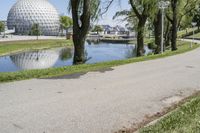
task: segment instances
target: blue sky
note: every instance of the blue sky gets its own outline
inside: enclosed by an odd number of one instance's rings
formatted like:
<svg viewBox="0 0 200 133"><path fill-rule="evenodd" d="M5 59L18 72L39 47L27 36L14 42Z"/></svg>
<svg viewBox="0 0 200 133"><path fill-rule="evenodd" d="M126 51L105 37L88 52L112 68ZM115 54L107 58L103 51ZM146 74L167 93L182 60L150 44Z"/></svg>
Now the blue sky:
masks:
<svg viewBox="0 0 200 133"><path fill-rule="evenodd" d="M130 8L128 4L128 0L123 0L123 2L119 3L120 2L113 3L113 4L110 8L108 12L102 17L104 18L100 18L99 24L103 24L118 25L124 25L125 23L118 20L112 20L112 18L116 11L119 11L124 9L128 9ZM12 6L17 0L1 0L0 9L0 20L5 20L7 19L7 15L9 11ZM70 15L68 14L67 13L68 0L49 0L57 9L59 12L61 14Z"/></svg>

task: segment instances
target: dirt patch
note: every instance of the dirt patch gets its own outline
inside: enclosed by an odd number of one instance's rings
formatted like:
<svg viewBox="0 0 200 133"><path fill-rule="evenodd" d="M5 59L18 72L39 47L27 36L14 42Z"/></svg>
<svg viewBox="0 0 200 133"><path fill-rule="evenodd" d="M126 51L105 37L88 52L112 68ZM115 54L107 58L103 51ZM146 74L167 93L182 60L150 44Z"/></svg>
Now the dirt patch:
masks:
<svg viewBox="0 0 200 133"><path fill-rule="evenodd" d="M167 105L171 105L172 104L177 103L183 99L183 97L179 96L171 96L173 97L169 97L162 100L163 103Z"/></svg>
<svg viewBox="0 0 200 133"><path fill-rule="evenodd" d="M132 127L128 128L125 128L120 130L116 132L113 133L134 133L138 131L138 130L151 123L152 123L158 119L165 116L166 115L170 112L174 110L185 103L189 100L197 96L200 96L200 91L198 91L196 92L190 96L186 98L182 98L181 100L176 103L174 103L169 107L164 108L163 110L152 115L146 114L142 121L143 122L137 123L133 123ZM180 99L180 96L175 96L177 97L170 97L167 99L163 101L167 102L170 102L175 101Z"/></svg>

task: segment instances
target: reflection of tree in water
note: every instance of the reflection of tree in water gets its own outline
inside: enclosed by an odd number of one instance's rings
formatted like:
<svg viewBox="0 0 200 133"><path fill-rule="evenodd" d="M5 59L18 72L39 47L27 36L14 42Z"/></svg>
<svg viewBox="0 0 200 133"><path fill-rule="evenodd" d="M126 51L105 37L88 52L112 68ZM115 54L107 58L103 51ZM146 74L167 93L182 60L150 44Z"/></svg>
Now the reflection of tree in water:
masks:
<svg viewBox="0 0 200 133"><path fill-rule="evenodd" d="M71 49L67 48L63 48L62 50L61 48L60 55L60 59L63 61L65 61L71 58L72 57L72 53Z"/></svg>
<svg viewBox="0 0 200 133"><path fill-rule="evenodd" d="M93 58L91 57L89 57L88 54L87 50L83 51L85 52L85 59L84 63L85 63Z"/></svg>
<svg viewBox="0 0 200 133"><path fill-rule="evenodd" d="M124 57L129 58L136 57L137 56L136 51L137 53L136 49L137 51L136 46L133 47L129 47L129 48L126 53L126 56ZM151 54L152 52L152 50L147 47L145 47L145 55Z"/></svg>
<svg viewBox="0 0 200 133"><path fill-rule="evenodd" d="M136 57L136 48L131 46L132 47L128 46L129 47L126 52L125 54L125 58L129 58Z"/></svg>
<svg viewBox="0 0 200 133"><path fill-rule="evenodd" d="M101 42L97 39L95 40L96 39L92 40L87 40L85 41L89 44L87 45L97 45Z"/></svg>

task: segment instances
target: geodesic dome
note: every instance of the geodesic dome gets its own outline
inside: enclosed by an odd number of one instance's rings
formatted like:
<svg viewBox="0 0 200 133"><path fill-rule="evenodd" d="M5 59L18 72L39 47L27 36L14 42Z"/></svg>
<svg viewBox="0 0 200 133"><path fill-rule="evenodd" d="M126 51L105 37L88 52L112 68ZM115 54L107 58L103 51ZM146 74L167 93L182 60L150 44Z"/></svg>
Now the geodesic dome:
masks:
<svg viewBox="0 0 200 133"><path fill-rule="evenodd" d="M58 35L59 31L60 24L59 19L59 15L57 11L52 4L47 1L49 0L18 0L13 6L10 10L8 15L7 22L8 29L11 29L15 28L16 34L24 34L26 35L30 33L32 28L33 24L38 24L42 35L53 36Z"/></svg>
<svg viewBox="0 0 200 133"><path fill-rule="evenodd" d="M61 49L59 48L60 49L52 50L45 50L33 51L21 53L15 55L11 55L10 58L13 63L19 68L23 70L38 69L43 69L53 67L59 58Z"/></svg>

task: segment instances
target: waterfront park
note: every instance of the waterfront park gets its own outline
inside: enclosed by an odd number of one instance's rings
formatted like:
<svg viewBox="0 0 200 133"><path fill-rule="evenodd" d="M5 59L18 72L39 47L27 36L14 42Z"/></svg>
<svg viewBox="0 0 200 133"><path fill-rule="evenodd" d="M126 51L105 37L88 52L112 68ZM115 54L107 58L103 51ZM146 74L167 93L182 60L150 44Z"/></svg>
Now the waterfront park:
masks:
<svg viewBox="0 0 200 133"><path fill-rule="evenodd" d="M200 133L200 48L200 0L127 0L123 1L117 0L62 0L58 1L52 0L13 0L9 2L2 0L0 7L1 11L0 18L0 133L77 133L132 133L136 132L143 133Z"/></svg>

